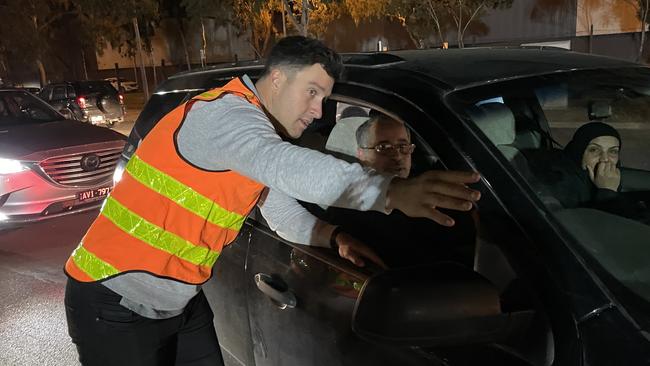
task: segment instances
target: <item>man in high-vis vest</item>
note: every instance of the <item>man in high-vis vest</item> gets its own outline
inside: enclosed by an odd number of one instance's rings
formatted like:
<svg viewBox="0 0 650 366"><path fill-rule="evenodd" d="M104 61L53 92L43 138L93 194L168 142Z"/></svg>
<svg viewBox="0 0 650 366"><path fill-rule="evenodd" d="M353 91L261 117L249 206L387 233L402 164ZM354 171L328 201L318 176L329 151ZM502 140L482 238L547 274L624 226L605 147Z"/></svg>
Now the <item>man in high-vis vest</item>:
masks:
<svg viewBox="0 0 650 366"><path fill-rule="evenodd" d="M212 319L213 314L200 287L211 277L213 266L223 247L234 241L248 214L257 205L271 228L285 239L301 244L338 248L339 255L363 266L363 258L382 263L371 250L348 234L308 213L295 199L319 204L388 213L395 208L413 217L426 217L446 225L453 225L453 220L436 208L469 210L480 194L465 185L479 181L478 174L470 172L429 172L412 179L380 175L316 151L293 145L282 138L298 138L309 124L322 115L322 105L342 71L341 57L317 40L296 36L282 39L272 50L261 78L255 84L246 76L192 98L162 118L137 148L125 169L124 175L104 204L100 213L66 263L65 270L69 278L66 287L65 302L69 333L78 350L82 365L221 365L223 361Z"/></svg>

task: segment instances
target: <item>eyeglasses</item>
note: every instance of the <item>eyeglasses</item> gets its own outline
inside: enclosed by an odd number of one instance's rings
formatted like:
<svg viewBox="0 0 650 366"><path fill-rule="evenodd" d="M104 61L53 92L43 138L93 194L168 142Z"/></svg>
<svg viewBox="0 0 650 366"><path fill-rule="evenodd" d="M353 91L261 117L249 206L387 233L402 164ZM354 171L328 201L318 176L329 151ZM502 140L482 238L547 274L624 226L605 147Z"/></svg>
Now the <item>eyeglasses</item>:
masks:
<svg viewBox="0 0 650 366"><path fill-rule="evenodd" d="M387 144L379 144L373 147L360 147L361 149L370 150L374 150L378 153L383 154L388 154L393 153L397 151L404 155L412 154L416 146L415 144L401 144L397 145Z"/></svg>

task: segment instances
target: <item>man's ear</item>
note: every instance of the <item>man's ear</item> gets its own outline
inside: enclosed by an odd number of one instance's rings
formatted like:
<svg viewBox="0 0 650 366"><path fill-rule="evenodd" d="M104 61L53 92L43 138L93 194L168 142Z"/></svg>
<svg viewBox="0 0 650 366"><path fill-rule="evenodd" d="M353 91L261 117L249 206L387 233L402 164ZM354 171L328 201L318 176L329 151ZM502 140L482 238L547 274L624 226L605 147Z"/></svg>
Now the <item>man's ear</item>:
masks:
<svg viewBox="0 0 650 366"><path fill-rule="evenodd" d="M356 154L356 158L360 161L364 161L363 150L359 148L357 148Z"/></svg>
<svg viewBox="0 0 650 366"><path fill-rule="evenodd" d="M279 89L283 82L286 77L285 73L279 68L274 68L270 73L270 77L272 88L275 91L279 90Z"/></svg>

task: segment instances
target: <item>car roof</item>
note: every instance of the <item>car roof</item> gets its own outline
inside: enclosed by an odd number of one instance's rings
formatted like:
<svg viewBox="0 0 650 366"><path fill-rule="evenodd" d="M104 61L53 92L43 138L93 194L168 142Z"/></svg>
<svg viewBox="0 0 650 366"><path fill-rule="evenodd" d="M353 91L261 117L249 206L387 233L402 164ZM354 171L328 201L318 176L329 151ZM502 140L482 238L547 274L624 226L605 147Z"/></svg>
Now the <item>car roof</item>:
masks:
<svg viewBox="0 0 650 366"><path fill-rule="evenodd" d="M409 50L367 53L342 53L343 61L349 71L366 69L395 70L404 70L426 76L440 89L452 90L506 80L567 71L625 67L645 67L639 64L623 60L597 55L580 53L558 49L517 47L481 47L477 48ZM260 74L265 66L263 60L237 62L236 64L228 63L180 73L170 77L167 84L160 87L157 92L175 89L184 84L183 88L190 87L198 87L203 83L196 84L197 80L203 80L236 76L248 73L252 76Z"/></svg>
<svg viewBox="0 0 650 366"><path fill-rule="evenodd" d="M486 48L441 49L398 51L391 53L405 61L401 63L395 63L393 67L424 73L439 81L450 89L455 89L470 86L517 78L576 70L585 70L601 68L632 67L638 67L642 65L627 61L598 55L579 53L565 50L553 49L525 48Z"/></svg>

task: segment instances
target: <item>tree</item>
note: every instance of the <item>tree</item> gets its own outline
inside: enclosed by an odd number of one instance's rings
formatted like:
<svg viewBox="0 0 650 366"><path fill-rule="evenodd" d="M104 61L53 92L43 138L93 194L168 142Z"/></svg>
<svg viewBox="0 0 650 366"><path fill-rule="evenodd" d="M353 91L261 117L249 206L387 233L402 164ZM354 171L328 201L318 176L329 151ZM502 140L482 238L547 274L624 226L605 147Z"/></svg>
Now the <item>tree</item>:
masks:
<svg viewBox="0 0 650 366"><path fill-rule="evenodd" d="M650 21L650 0L636 0L636 5L638 10L637 15L641 23L641 37L640 44L637 56L637 61L642 61L643 54L647 28Z"/></svg>
<svg viewBox="0 0 650 366"><path fill-rule="evenodd" d="M459 47L464 47L464 39L469 29L475 32L485 31L486 25L477 21L484 15L488 9L497 9L510 7L513 0L379 0L388 1L388 5L383 8L389 16L399 20L405 28L413 41L419 47L425 47L427 39L435 35L438 45L448 42L447 33L451 31L456 33L456 39Z"/></svg>
<svg viewBox="0 0 650 366"><path fill-rule="evenodd" d="M225 25L230 22L233 14L233 8L235 0L224 0L220 1L208 0L182 0L181 4L185 9L187 15L190 20L197 23L201 28L201 42L202 56L207 60L207 49L208 39L206 31L206 20L210 19L214 25Z"/></svg>
<svg viewBox="0 0 650 366"><path fill-rule="evenodd" d="M185 33L186 33L186 22L188 15L184 5L185 1L181 2L174 0L160 0L160 8L161 18L167 18L172 19L175 21L181 41L188 70L191 70L190 56Z"/></svg>
<svg viewBox="0 0 650 366"><path fill-rule="evenodd" d="M132 23L135 17L138 21L141 37L147 51L151 48L151 38L154 34L155 28L160 18L158 0L113 0L109 2L102 0L71 0L76 10L75 15L79 17L81 24L81 34L86 35L82 41L100 53L108 44L117 49L125 56L133 57L137 51L137 47L135 43L135 31Z"/></svg>
<svg viewBox="0 0 650 366"><path fill-rule="evenodd" d="M437 36L439 41L438 46L447 40L446 32L451 26L451 19L448 14L444 1L434 0L393 0L390 5L388 12L389 15L399 20L402 25L407 31L410 37L416 46L420 48L425 47L425 40L434 32Z"/></svg>
<svg viewBox="0 0 650 366"><path fill-rule="evenodd" d="M456 27L458 47L463 48L464 46L464 37L467 30L471 23L482 16L487 9L498 9L510 7L513 0L443 0L442 2L453 20Z"/></svg>
<svg viewBox="0 0 650 366"><path fill-rule="evenodd" d="M291 26L300 34L306 36L310 35L315 36L321 36L331 22L338 18L343 14L349 14L357 25L361 19L383 16L385 11L388 7L390 0L278 0L283 2L287 18ZM255 0L258 3L262 0Z"/></svg>
<svg viewBox="0 0 650 366"><path fill-rule="evenodd" d="M82 46L100 53L109 42L114 47L123 50L123 54L135 55L134 32L131 19L135 17L141 19L145 43L149 45L149 40L153 33L154 23L157 18L157 2L153 0L115 0L111 2L100 0L5 0L0 2L0 34L9 35L3 37L4 57L33 62L39 73L39 79L43 86L47 81L46 63L54 57L51 47L59 31L64 29L66 23L73 21L77 27L74 34L66 34L67 37L76 37Z"/></svg>
<svg viewBox="0 0 650 366"><path fill-rule="evenodd" d="M271 43L271 39L280 32L275 25L279 22L274 20L281 18L282 14L281 11L282 7L281 0L271 0L267 1L251 0L234 0L233 11L235 21L234 24L240 32L250 31L250 37L249 42L256 54L256 56L260 58L265 56L269 50Z"/></svg>
<svg viewBox="0 0 650 366"><path fill-rule="evenodd" d="M47 76L44 59L48 53L53 34L52 29L67 15L74 13L72 2L65 0L6 0L0 3L0 32L3 36L4 57L25 60L29 62L33 62L38 71L41 85L45 85L47 81Z"/></svg>

